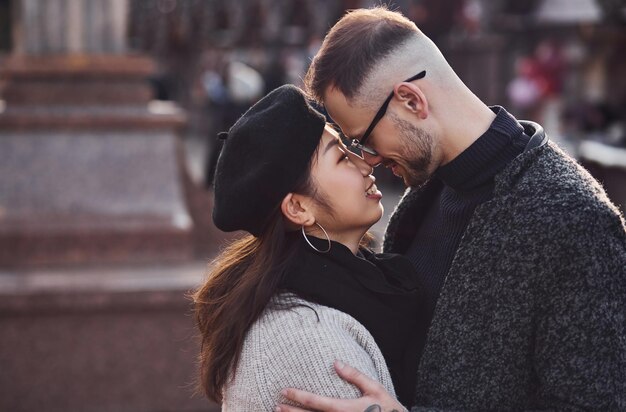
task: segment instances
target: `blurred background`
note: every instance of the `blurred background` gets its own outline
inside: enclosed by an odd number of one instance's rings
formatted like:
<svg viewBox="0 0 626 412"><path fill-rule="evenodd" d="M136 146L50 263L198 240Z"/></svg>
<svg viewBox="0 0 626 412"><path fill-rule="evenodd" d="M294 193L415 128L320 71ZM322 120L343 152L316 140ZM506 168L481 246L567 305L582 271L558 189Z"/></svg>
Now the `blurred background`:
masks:
<svg viewBox="0 0 626 412"><path fill-rule="evenodd" d="M183 411L220 410L194 391L198 348L188 292L203 281L209 261L233 235L222 234L211 225L211 175L219 149L215 133L228 129L241 113L267 92L284 83L300 83L326 32L348 10L382 3L364 0L0 0L0 411ZM462 79L486 103L504 105L514 116L541 122L551 138L592 172L622 211L626 208L626 6L625 0L398 0L382 2L406 15L436 42ZM402 183L380 167L376 174L384 195L386 217L372 229L379 242L387 219L403 190Z"/></svg>

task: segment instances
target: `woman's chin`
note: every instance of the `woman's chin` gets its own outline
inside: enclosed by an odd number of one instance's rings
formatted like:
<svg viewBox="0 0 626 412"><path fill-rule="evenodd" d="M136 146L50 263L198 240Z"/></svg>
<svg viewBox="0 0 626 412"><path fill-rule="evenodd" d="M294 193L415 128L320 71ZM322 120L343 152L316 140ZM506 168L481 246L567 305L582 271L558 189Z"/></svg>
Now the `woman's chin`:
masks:
<svg viewBox="0 0 626 412"><path fill-rule="evenodd" d="M382 204L382 203L379 202L378 209L368 228L368 230L370 230L372 226L379 222L383 216L384 212L384 208Z"/></svg>
<svg viewBox="0 0 626 412"><path fill-rule="evenodd" d="M377 218L375 223L376 223L383 217L384 213L384 207L382 203L382 202L379 201L379 209L378 218Z"/></svg>

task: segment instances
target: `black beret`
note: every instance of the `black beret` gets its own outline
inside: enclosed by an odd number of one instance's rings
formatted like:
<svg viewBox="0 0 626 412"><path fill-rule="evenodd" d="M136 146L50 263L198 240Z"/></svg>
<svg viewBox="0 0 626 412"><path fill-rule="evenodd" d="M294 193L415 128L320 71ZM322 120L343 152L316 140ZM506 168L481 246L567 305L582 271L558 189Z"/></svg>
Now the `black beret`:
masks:
<svg viewBox="0 0 626 412"><path fill-rule="evenodd" d="M212 216L214 224L223 231L245 230L256 236L260 235L270 216L284 198L308 170L311 158L320 141L325 124L325 117L311 106L300 89L292 85L284 85L274 90L260 100L241 116L228 132L217 163L214 184L215 199Z"/></svg>

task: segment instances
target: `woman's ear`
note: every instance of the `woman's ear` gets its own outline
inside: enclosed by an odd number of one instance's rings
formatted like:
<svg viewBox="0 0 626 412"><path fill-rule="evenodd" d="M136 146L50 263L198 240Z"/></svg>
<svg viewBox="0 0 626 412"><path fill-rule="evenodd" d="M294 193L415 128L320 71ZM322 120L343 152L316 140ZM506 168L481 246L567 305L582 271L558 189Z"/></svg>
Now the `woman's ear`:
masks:
<svg viewBox="0 0 626 412"><path fill-rule="evenodd" d="M394 92L401 101L402 105L414 113L417 114L420 119L426 119L429 114L429 108L427 99L421 88L411 83L404 82L397 84L394 88Z"/></svg>
<svg viewBox="0 0 626 412"><path fill-rule="evenodd" d="M308 198L294 193L288 193L281 202L281 210L283 214L288 220L290 222L298 226L309 226L315 224L315 218L312 212Z"/></svg>

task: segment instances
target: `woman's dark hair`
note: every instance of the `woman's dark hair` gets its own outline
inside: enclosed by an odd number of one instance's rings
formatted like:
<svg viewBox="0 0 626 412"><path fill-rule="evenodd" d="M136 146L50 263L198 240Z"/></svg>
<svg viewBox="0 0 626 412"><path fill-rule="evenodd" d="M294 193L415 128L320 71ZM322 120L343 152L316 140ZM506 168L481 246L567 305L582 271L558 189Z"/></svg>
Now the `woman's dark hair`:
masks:
<svg viewBox="0 0 626 412"><path fill-rule="evenodd" d="M259 238L249 235L235 241L217 257L208 279L194 294L196 320L201 333L200 374L202 388L208 398L216 402L221 402L222 389L232 371L236 369L247 331L258 318L278 288L285 269L291 262L295 249L286 239L286 229L279 210Z"/></svg>
<svg viewBox="0 0 626 412"><path fill-rule="evenodd" d="M292 265L296 252L297 242L293 242L293 234L289 233L279 206L278 205L270 220L259 237L247 235L229 245L215 260L207 281L193 294L196 321L201 333L200 374L200 387L209 399L219 403L222 399L222 388L236 370L246 333L262 313L278 289L286 270ZM329 203L317 191L310 174L311 163L308 168L309 172L298 183L294 192L310 196L323 208L332 213ZM367 234L363 239L368 245L372 238ZM280 308L290 307L288 302ZM311 159L318 157L316 151Z"/></svg>
<svg viewBox="0 0 626 412"><path fill-rule="evenodd" d="M246 334L252 325L260 316L278 290L284 274L293 264L298 243L293 241L293 234L290 234L278 204L268 223L259 237L247 235L229 245L213 262L213 266L206 282L193 295L195 316L201 335L200 362L200 388L211 400L219 403L222 399L222 388L236 371ZM317 156L316 149L307 168L308 172L297 183L293 192L312 197L318 205L332 215L332 208L323 193L319 193L311 176L311 168ZM362 247L371 244L372 237L366 233L361 242ZM279 309L286 309L293 306L288 301L279 303Z"/></svg>

